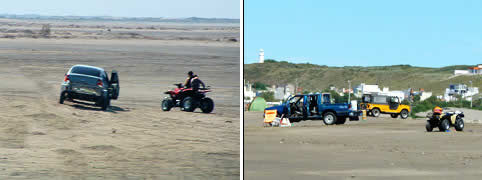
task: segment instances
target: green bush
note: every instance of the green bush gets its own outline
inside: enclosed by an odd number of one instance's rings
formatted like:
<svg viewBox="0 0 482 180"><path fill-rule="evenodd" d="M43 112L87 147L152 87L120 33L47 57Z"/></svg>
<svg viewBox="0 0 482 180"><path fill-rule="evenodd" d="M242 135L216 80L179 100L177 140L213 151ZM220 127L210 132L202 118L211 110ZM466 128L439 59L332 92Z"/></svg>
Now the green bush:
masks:
<svg viewBox="0 0 482 180"><path fill-rule="evenodd" d="M264 92L259 95L259 96L264 98L267 102L273 102L277 101L274 97L274 92Z"/></svg>
<svg viewBox="0 0 482 180"><path fill-rule="evenodd" d="M442 101L438 99L434 96L431 96L431 97L423 101L413 103L412 106L411 116L414 118L418 117L414 114L421 112L423 112L431 110L437 106L444 108L451 107L470 108L470 101L465 100L461 100L448 102ZM473 106L472 109L477 109L482 110L482 106Z"/></svg>
<svg viewBox="0 0 482 180"><path fill-rule="evenodd" d="M259 82L255 82L253 85L253 89L254 88L257 90L267 90L267 85L263 83Z"/></svg>

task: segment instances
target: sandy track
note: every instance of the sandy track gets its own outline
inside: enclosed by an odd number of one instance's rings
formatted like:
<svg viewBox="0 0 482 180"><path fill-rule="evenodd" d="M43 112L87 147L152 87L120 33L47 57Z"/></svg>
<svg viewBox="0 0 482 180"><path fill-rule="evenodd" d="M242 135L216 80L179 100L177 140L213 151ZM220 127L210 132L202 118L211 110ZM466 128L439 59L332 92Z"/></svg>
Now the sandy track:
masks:
<svg viewBox="0 0 482 180"><path fill-rule="evenodd" d="M457 179L479 179L482 174L480 170L482 163L482 126L478 124L467 124L464 132L446 132L425 132L425 123L424 119L412 120L393 119L388 116L377 118L370 118L366 121L348 122L344 125L330 126L322 125L322 121L307 121L296 123L290 128L262 128L262 113L245 112L244 144L244 175L246 179Z"/></svg>
<svg viewBox="0 0 482 180"><path fill-rule="evenodd" d="M138 42L114 40L83 41L79 40L9 40L1 39L0 47L0 179L181 179L201 178L232 179L239 179L239 47L225 46L213 46L201 43L194 44L159 41ZM60 83L65 72L73 64L86 64L103 67L108 71L115 69L120 72L121 88L119 100L112 101L112 109L106 113L91 105L67 102L63 105L58 104ZM182 112L177 109L170 112L160 112L161 92L173 87L173 84L183 80L186 72L191 69L200 75L205 82L213 87L213 93L209 95L214 99L216 106L212 114Z"/></svg>

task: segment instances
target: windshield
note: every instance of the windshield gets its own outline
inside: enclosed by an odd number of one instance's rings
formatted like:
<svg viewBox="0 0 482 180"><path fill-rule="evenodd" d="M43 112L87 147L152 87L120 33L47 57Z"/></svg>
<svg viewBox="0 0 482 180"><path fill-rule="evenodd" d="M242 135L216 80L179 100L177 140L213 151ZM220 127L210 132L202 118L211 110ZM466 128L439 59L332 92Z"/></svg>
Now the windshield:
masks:
<svg viewBox="0 0 482 180"><path fill-rule="evenodd" d="M93 76L100 77L101 72L98 69L86 67L79 66L74 67L71 71L71 73L81 74Z"/></svg>
<svg viewBox="0 0 482 180"><path fill-rule="evenodd" d="M391 102L394 103L399 103L399 98L397 97L391 97Z"/></svg>
<svg viewBox="0 0 482 180"><path fill-rule="evenodd" d="M294 103L298 101L299 99L300 101L301 96L296 96L298 97L294 97L289 100L289 103Z"/></svg>

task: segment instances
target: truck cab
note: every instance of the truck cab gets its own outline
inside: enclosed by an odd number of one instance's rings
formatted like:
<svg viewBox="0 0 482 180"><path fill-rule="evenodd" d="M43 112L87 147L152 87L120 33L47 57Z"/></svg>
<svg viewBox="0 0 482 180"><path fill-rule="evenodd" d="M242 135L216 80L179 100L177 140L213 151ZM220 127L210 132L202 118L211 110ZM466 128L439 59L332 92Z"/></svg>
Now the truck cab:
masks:
<svg viewBox="0 0 482 180"><path fill-rule="evenodd" d="M358 116L360 115L360 112L352 110L349 103L340 103L334 104L331 100L331 95L328 93L318 93L316 94L305 94L295 95L288 98L285 102L278 106L267 108L264 110L277 110L279 117L283 116L288 118L292 121L311 120L323 120L325 124L329 125L336 124L345 124L347 117L351 120L358 120Z"/></svg>

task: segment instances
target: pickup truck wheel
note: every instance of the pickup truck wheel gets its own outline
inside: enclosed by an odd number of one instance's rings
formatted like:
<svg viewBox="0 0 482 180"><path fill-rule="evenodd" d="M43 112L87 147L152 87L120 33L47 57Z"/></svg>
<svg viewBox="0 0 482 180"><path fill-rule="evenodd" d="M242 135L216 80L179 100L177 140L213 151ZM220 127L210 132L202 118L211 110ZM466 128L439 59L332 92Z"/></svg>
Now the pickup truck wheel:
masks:
<svg viewBox="0 0 482 180"><path fill-rule="evenodd" d="M404 111L403 109L400 113L400 117L403 119L409 118L408 117L409 114L408 111L404 109Z"/></svg>
<svg viewBox="0 0 482 180"><path fill-rule="evenodd" d="M328 112L323 115L323 120L326 126L327 125L332 125L336 123L337 119L336 115L335 114L331 112Z"/></svg>
<svg viewBox="0 0 482 180"><path fill-rule="evenodd" d="M106 109L107 111L107 109L110 105L110 100L109 96L105 96L103 99L101 107L101 109L105 111Z"/></svg>
<svg viewBox="0 0 482 180"><path fill-rule="evenodd" d="M59 104L63 104L66 97L66 92L62 92L60 93Z"/></svg>
<svg viewBox="0 0 482 180"><path fill-rule="evenodd" d="M380 114L380 110L375 108L376 109L373 109L371 110L373 117L378 117Z"/></svg>

